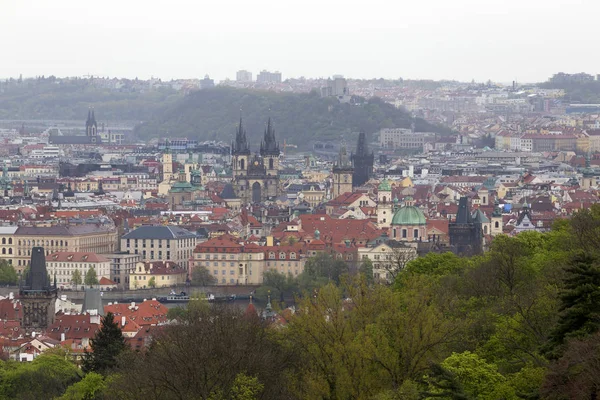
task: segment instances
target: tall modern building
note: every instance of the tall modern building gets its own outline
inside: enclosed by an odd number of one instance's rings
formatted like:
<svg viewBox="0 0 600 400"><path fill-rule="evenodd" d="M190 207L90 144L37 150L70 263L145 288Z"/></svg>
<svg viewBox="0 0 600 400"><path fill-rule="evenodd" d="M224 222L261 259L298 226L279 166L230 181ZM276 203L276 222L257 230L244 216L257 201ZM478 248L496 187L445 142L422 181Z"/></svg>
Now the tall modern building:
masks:
<svg viewBox="0 0 600 400"><path fill-rule="evenodd" d="M28 331L40 331L45 329L54 322L55 312L55 303L57 295L56 282L52 285L46 268L44 247L33 247L31 256L30 269L25 279L25 284L20 286L20 298L23 308L23 313L21 326Z"/></svg>
<svg viewBox="0 0 600 400"><path fill-rule="evenodd" d="M357 187L363 185L371 178L373 173L374 157L374 153L369 151L365 132L360 132L357 144L356 153L352 154L351 158L354 165L353 180L353 186Z"/></svg>
<svg viewBox="0 0 600 400"><path fill-rule="evenodd" d="M282 81L282 76L281 72L277 71L275 72L271 72L264 70L257 75L257 83L281 83Z"/></svg>
<svg viewBox="0 0 600 400"><path fill-rule="evenodd" d="M242 203L246 204L251 203L259 203L277 197L279 193L279 161L280 149L279 144L276 140L274 127L270 118L268 120L263 139L260 146L260 154L251 155L251 154L242 120L240 117L240 122L236 134L236 138L232 145L232 156L233 186L236 195L240 198Z"/></svg>
<svg viewBox="0 0 600 400"><path fill-rule="evenodd" d="M236 74L236 81L239 82L252 82L252 74L250 71L242 70L238 70Z"/></svg>

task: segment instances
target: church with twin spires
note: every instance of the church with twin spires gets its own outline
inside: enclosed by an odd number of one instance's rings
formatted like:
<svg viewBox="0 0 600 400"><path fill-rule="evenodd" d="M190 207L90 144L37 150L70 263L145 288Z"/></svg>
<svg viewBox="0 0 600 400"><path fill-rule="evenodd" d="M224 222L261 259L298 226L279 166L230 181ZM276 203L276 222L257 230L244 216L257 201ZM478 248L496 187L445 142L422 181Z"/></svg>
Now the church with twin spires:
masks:
<svg viewBox="0 0 600 400"><path fill-rule="evenodd" d="M246 131L241 118L236 133L236 137L231 146L233 185L234 192L240 199L243 204L258 203L274 199L280 194L279 185L279 161L280 151L279 144L275 138L275 131L271 120L269 117L260 148L260 152L252 155L247 139Z"/></svg>

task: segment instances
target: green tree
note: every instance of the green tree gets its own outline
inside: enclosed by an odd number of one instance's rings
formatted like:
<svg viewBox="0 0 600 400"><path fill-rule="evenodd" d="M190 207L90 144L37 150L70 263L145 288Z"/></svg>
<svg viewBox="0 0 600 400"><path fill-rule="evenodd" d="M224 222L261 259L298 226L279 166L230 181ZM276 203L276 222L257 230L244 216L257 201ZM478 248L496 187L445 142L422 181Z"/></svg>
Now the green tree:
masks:
<svg viewBox="0 0 600 400"><path fill-rule="evenodd" d="M104 398L105 392L108 386L107 381L110 378L106 378L100 374L95 372L89 372L84 376L82 380L68 387L64 394L56 400L88 400Z"/></svg>
<svg viewBox="0 0 600 400"><path fill-rule="evenodd" d="M13 285L17 283L18 277L16 271L12 265L5 260L0 260L0 284Z"/></svg>
<svg viewBox="0 0 600 400"><path fill-rule="evenodd" d="M236 377L231 390L231 400L257 400L260 394L264 388L264 385L259 382L257 377L252 377L248 376L243 373L239 373Z"/></svg>
<svg viewBox="0 0 600 400"><path fill-rule="evenodd" d="M369 257L365 257L362 261L359 268L359 272L364 278L368 284L372 284L374 281L373 268L373 264Z"/></svg>
<svg viewBox="0 0 600 400"><path fill-rule="evenodd" d="M191 276L191 281L193 285L202 286L209 286L213 285L217 283L217 279L212 275L206 267L198 266L193 268Z"/></svg>
<svg viewBox="0 0 600 400"><path fill-rule="evenodd" d="M2 379L2 384L0 384L0 398L5 399L21 399L25 400L34 399L47 399L62 395L67 387L81 379L77 367L64 356L54 353L43 354L34 359L32 363L16 363L12 362L3 364L1 369Z"/></svg>
<svg viewBox="0 0 600 400"><path fill-rule="evenodd" d="M582 338L598 331L600 327L600 270L597 259L591 256L579 254L575 256L572 261L566 269L567 275L564 280L564 290L560 296L561 305L558 323L552 331L548 342L544 349L549 357L555 358L561 353L561 349L568 338Z"/></svg>
<svg viewBox="0 0 600 400"><path fill-rule="evenodd" d="M339 285L342 274L348 273L348 265L343 260L334 258L332 255L325 253L320 253L308 259L305 265L305 272L314 279L324 278Z"/></svg>
<svg viewBox="0 0 600 400"><path fill-rule="evenodd" d="M151 288L155 288L156 286L156 281L155 277L152 277L148 282L148 286Z"/></svg>
<svg viewBox="0 0 600 400"><path fill-rule="evenodd" d="M77 269L76 269L72 272L71 281L72 284L77 290L79 287L82 283L82 279L81 272Z"/></svg>
<svg viewBox="0 0 600 400"><path fill-rule="evenodd" d="M468 351L459 354L454 353L441 363L442 368L455 376L458 383L464 388L464 392L468 394L470 398L486 400L485 399L493 400L501 398L508 399L516 399L515 393L506 393L505 386L506 378L498 372L496 365L488 363L476 354Z"/></svg>
<svg viewBox="0 0 600 400"><path fill-rule="evenodd" d="M84 282L86 286L90 286L97 285L98 281L97 274L94 267L93 266L88 269L88 270L85 275L85 277Z"/></svg>
<svg viewBox="0 0 600 400"><path fill-rule="evenodd" d="M85 372L93 371L100 373L106 373L117 365L117 358L125 349L126 345L120 328L118 324L114 319L114 315L110 312L102 318L101 328L90 342L91 352L86 351L82 367Z"/></svg>

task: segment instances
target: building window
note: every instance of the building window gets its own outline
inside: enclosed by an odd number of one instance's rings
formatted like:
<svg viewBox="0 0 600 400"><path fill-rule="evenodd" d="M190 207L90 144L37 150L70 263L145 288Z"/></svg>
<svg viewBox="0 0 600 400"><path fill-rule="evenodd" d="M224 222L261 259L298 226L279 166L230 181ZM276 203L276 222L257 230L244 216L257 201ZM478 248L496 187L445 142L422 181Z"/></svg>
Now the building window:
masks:
<svg viewBox="0 0 600 400"><path fill-rule="evenodd" d="M419 236L419 232L418 229L414 229L413 234L413 236L416 240Z"/></svg>
<svg viewBox="0 0 600 400"><path fill-rule="evenodd" d="M402 238L407 238L407 231L406 229L402 229Z"/></svg>

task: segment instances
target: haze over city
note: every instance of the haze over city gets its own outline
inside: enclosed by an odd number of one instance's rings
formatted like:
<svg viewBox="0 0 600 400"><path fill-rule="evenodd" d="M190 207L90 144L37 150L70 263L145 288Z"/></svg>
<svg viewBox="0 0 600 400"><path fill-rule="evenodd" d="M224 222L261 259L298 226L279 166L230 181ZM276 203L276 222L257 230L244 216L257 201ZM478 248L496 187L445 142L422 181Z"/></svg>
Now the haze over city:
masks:
<svg viewBox="0 0 600 400"><path fill-rule="evenodd" d="M152 1L107 1L95 4L73 0L54 1L2 1L0 35L3 39L3 56L0 65L0 77L51 75L62 76L159 77L163 79L200 77L208 74L215 79L235 78L235 70L244 69L258 72L263 69L281 71L284 77L324 77L339 74L355 78L443 79L510 82L542 82L557 71L574 72L595 71L600 62L600 55L592 50L597 42L593 30L600 7L598 1L536 0L478 1L474 0L409 2L371 1L307 1L293 5L273 0L201 2L175 0L167 3Z"/></svg>

